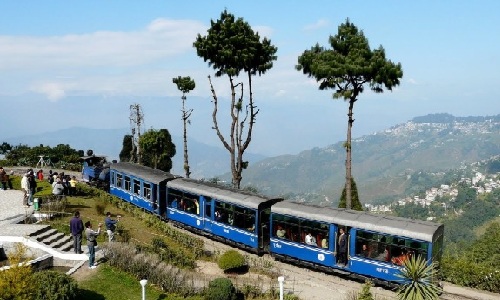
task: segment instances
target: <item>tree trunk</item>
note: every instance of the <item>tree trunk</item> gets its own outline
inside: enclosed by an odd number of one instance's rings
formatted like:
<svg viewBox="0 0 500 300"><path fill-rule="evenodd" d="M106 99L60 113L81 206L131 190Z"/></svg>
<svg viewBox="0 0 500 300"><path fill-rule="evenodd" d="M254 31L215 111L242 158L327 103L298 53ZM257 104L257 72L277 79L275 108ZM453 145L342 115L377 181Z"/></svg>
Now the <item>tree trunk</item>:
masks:
<svg viewBox="0 0 500 300"><path fill-rule="evenodd" d="M182 97L182 104L183 122L183 126L184 150L184 168L186 176L186 178L190 178L190 174L191 174L188 161L187 137L187 124L188 114L185 109L185 103L186 97L184 94Z"/></svg>
<svg viewBox="0 0 500 300"><path fill-rule="evenodd" d="M353 116L353 106L355 100L351 99L349 102L348 121L347 136L347 140L345 145L346 151L346 181L345 185L346 193L346 209L352 209L352 201L351 180L352 176L351 171L351 134L352 126L354 121Z"/></svg>

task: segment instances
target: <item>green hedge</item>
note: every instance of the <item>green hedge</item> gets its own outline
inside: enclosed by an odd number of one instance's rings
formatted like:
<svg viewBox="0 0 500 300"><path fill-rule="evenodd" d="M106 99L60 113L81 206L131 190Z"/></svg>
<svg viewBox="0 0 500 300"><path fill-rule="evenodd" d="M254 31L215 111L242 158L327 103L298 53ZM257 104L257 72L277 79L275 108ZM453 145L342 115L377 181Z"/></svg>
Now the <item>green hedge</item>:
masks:
<svg viewBox="0 0 500 300"><path fill-rule="evenodd" d="M226 278L216 278L210 282L205 294L204 300L237 300L237 293L235 288L230 280Z"/></svg>
<svg viewBox="0 0 500 300"><path fill-rule="evenodd" d="M36 287L35 292L32 299L37 300L67 300L76 299L78 288L76 281L68 275L60 272L54 271L41 271L33 273L33 283Z"/></svg>

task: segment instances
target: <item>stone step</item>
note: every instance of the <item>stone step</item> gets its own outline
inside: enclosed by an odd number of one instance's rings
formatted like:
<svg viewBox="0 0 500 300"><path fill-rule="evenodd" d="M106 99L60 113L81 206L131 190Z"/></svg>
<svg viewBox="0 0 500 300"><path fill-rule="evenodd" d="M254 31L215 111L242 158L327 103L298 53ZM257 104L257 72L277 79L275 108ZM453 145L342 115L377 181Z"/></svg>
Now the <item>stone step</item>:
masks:
<svg viewBox="0 0 500 300"><path fill-rule="evenodd" d="M61 244L59 248L60 251L69 252L73 252L73 241L71 237L70 238L70 239Z"/></svg>
<svg viewBox="0 0 500 300"><path fill-rule="evenodd" d="M31 233L30 234L31 237L34 237L40 235L49 230L53 228L49 225L44 225L42 226L38 226L41 227L37 230Z"/></svg>
<svg viewBox="0 0 500 300"><path fill-rule="evenodd" d="M58 232L56 229L50 228L38 234L34 235L32 235L36 240L40 242L58 233Z"/></svg>
<svg viewBox="0 0 500 300"><path fill-rule="evenodd" d="M43 243L49 245L62 239L66 236L64 235L66 234L59 232L56 231L56 232L43 238L37 239L38 241Z"/></svg>
<svg viewBox="0 0 500 300"><path fill-rule="evenodd" d="M67 235L52 228L48 225L47 227L41 229L30 235L31 237L35 239L39 242L59 251L66 252L73 252L73 239L71 235Z"/></svg>
<svg viewBox="0 0 500 300"><path fill-rule="evenodd" d="M50 243L43 242L52 248L59 249L60 249L62 245L66 244L67 242L72 241L71 237L66 235L62 235L60 238L56 239L52 239Z"/></svg>

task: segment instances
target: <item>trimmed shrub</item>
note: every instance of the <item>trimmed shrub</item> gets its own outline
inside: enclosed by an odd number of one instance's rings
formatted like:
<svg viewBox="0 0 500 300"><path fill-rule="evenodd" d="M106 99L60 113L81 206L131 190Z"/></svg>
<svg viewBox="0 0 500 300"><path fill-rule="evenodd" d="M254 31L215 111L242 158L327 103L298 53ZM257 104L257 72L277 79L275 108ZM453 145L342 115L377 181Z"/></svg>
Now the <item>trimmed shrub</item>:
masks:
<svg viewBox="0 0 500 300"><path fill-rule="evenodd" d="M76 299L77 291L78 287L76 281L68 275L55 271L42 271L33 273L33 282L36 287L33 299L48 300L67 300Z"/></svg>
<svg viewBox="0 0 500 300"><path fill-rule="evenodd" d="M229 250L222 254L218 261L218 265L224 272L237 271L247 267L247 264L245 259L243 255L237 251L235 250Z"/></svg>
<svg viewBox="0 0 500 300"><path fill-rule="evenodd" d="M237 300L237 293L235 288L230 280L226 278L216 278L210 282L205 294L204 300Z"/></svg>
<svg viewBox="0 0 500 300"><path fill-rule="evenodd" d="M105 215L106 207L107 207L107 203L104 201L100 199L98 199L95 204L95 209L97 214L100 215Z"/></svg>

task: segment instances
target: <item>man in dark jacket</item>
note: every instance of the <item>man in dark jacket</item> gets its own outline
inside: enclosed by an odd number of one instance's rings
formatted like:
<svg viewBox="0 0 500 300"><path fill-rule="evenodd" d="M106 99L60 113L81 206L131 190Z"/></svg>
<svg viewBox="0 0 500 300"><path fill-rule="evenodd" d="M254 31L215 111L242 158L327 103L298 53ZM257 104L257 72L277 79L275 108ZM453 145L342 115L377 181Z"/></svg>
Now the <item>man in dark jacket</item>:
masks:
<svg viewBox="0 0 500 300"><path fill-rule="evenodd" d="M75 253L80 254L84 252L81 250L82 238L82 234L84 229L83 222L80 218L80 214L79 211L75 211L74 216L70 221L70 231L73 238L73 244Z"/></svg>
<svg viewBox="0 0 500 300"><path fill-rule="evenodd" d="M117 220L113 220L111 217L111 213L107 211L106 215L105 224L108 236L109 243L110 241L111 243L114 239L114 233L116 229L116 223L120 220L121 216L119 215L116 217L118 218Z"/></svg>
<svg viewBox="0 0 500 300"><path fill-rule="evenodd" d="M338 245L339 249L338 258L338 263L345 266L347 263L347 237L343 228L340 228L340 235L338 239Z"/></svg>

